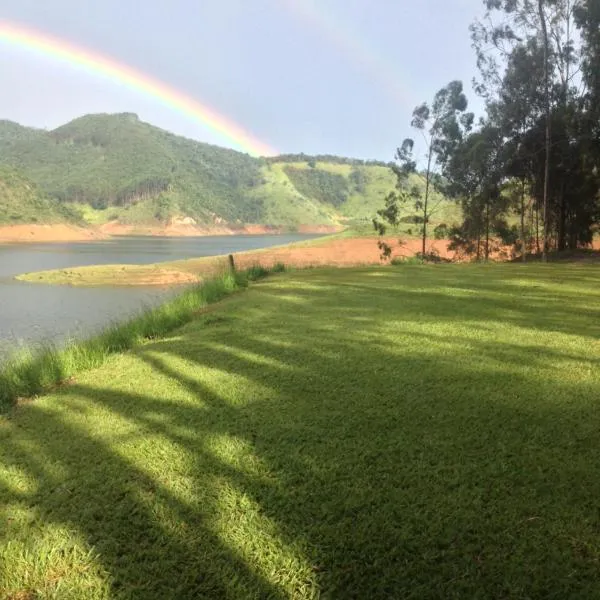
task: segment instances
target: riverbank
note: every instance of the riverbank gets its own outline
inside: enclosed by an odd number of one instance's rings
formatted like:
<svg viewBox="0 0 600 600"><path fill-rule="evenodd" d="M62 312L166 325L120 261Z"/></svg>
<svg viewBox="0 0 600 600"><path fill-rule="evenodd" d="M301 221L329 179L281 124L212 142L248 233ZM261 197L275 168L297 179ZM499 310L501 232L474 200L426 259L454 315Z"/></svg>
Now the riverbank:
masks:
<svg viewBox="0 0 600 600"><path fill-rule="evenodd" d="M227 256L216 256L158 263L147 265L104 265L52 270L19 275L16 279L34 283L59 284L82 286L115 285L121 286L150 285L168 285L201 280L223 270L227 264ZM381 264L381 253L377 245L378 237L350 237L340 234L278 247L235 253L236 266L243 270L257 264L267 268L280 263L292 268L301 268L327 266L346 267ZM400 244L397 238L389 238L385 240L392 248L394 258L409 258L421 250L421 241L417 239L406 239ZM441 258L454 259L454 253L448 250L446 240L433 240L428 243L428 248L438 253Z"/></svg>
<svg viewBox="0 0 600 600"><path fill-rule="evenodd" d="M247 286L248 282L257 280L269 274L269 270L262 268L252 268L245 271L231 272L224 271L199 285L189 288L173 299L155 308L144 311L138 316L106 329L103 333L82 341L75 341L62 348L50 347L34 353L28 353L15 357L0 368L0 411L5 410L18 399L32 397L69 379L80 372L100 365L111 354L129 349L148 339L155 339L192 320L202 308L221 299L230 294ZM283 266L279 265L270 270L276 273L284 270Z"/></svg>
<svg viewBox="0 0 600 600"><path fill-rule="evenodd" d="M343 227L316 225L302 225L292 228L253 224L247 224L239 226L219 225L203 226L180 221L160 226L130 225L111 222L102 225L86 227L67 224L21 224L0 226L0 243L23 243L68 242L100 240L123 236L182 237L197 237L231 235L277 235L287 233L312 234L332 234L342 231Z"/></svg>

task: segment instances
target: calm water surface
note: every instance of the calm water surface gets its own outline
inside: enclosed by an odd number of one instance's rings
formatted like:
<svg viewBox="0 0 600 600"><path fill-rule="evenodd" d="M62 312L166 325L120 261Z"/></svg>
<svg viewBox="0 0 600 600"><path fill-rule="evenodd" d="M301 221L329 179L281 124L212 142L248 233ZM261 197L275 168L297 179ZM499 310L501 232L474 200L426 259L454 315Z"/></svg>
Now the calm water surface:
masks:
<svg viewBox="0 0 600 600"><path fill-rule="evenodd" d="M0 245L0 362L24 345L28 347L50 342L59 343L68 338L89 335L107 325L132 315L144 308L158 303L177 290L172 288L80 288L25 283L16 281L13 276L27 272L99 264L142 264L204 256L211 256L267 247L318 237L314 235L289 234L265 236L217 236L190 238L133 237L81 243Z"/></svg>

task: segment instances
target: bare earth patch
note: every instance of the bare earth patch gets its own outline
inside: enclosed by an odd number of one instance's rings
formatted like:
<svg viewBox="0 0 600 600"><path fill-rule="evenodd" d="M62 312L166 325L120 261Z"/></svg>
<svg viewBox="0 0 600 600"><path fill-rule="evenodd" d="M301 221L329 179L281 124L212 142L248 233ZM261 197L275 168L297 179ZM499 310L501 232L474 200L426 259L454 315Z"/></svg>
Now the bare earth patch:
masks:
<svg viewBox="0 0 600 600"><path fill-rule="evenodd" d="M0 243L43 242L57 242L86 241L99 239L103 239L107 236L101 232L96 230L71 225L61 224L23 224L19 225L12 225L0 226Z"/></svg>
<svg viewBox="0 0 600 600"><path fill-rule="evenodd" d="M285 233L288 229L262 225L248 224L237 227L226 225L197 225L182 223L173 223L161 226L130 225L110 222L97 227L82 227L65 224L21 224L0 226L0 243L16 243L63 242L86 241L104 239L114 236L143 235L161 237L192 237L218 235L264 235ZM323 225L302 225L297 228L298 233L335 233L340 231L340 227Z"/></svg>
<svg viewBox="0 0 600 600"><path fill-rule="evenodd" d="M372 237L358 237L325 240L321 243L316 242L308 246L290 246L236 255L236 263L245 268L257 262L267 267L277 263L283 263L287 266L294 267L323 266L356 266L374 264L381 264L380 250L377 245L377 239ZM396 238L385 239L393 250L392 257L410 257L421 251L421 240L415 239L404 240L401 245ZM448 250L446 241L432 241L427 244L428 251L435 251L443 258L454 258L454 252Z"/></svg>
<svg viewBox="0 0 600 600"><path fill-rule="evenodd" d="M6 600L36 600L37 596L33 591L25 590L21 591L10 593L6 596Z"/></svg>
<svg viewBox="0 0 600 600"><path fill-rule="evenodd" d="M50 271L20 275L18 279L30 282L86 286L107 285L164 286L194 283L223 272L228 268L227 256L215 256L146 265L105 265ZM267 268L279 263L291 268L300 268L324 266L350 267L382 264L376 237L331 237L318 240L234 254L236 267L243 270L255 265L261 265ZM391 237L384 240L392 249L392 258L411 257L421 251L421 239L400 240ZM434 252L442 258L460 262L469 261L473 257L466 257L448 249L448 240L430 240L427 244L427 252ZM510 260L510 248L502 248L491 253L490 258L494 260ZM599 258L588 250L583 256L566 258L571 261L596 262Z"/></svg>

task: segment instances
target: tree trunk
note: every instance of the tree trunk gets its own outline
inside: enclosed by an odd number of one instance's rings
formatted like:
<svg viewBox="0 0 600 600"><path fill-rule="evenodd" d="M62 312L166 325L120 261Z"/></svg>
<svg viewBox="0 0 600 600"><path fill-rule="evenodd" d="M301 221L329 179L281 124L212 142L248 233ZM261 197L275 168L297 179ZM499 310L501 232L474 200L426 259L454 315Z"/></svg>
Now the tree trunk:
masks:
<svg viewBox="0 0 600 600"><path fill-rule="evenodd" d="M539 229L539 206L537 202L535 204L535 221L536 243L536 252L539 256L540 252L540 248Z"/></svg>
<svg viewBox="0 0 600 600"><path fill-rule="evenodd" d="M543 34L544 48L544 65L545 97L544 101L545 105L545 118L546 122L545 141L545 159L544 180L543 203L543 249L542 258L543 262L547 262L548 242L548 226L549 222L548 205L548 191L550 171L551 130L550 113L549 66L549 47L548 32L544 8L544 0L538 0L538 10Z"/></svg>
<svg viewBox="0 0 600 600"><path fill-rule="evenodd" d="M489 247L490 227L490 220L489 213L490 209L489 204L489 198L486 204L486 229L485 252L485 261L488 262L489 256Z"/></svg>
<svg viewBox="0 0 600 600"><path fill-rule="evenodd" d="M531 235L530 243L530 247L533 255L534 249L534 242L535 220L535 204L534 200L530 197L529 205L530 213L529 217L530 225L530 237Z"/></svg>
<svg viewBox="0 0 600 600"><path fill-rule="evenodd" d="M431 167L433 147L433 140L432 138L429 148L426 181L423 216L422 245L422 259L425 260L426 249L427 233L428 209L429 190L430 186L431 171Z"/></svg>
<svg viewBox="0 0 600 600"><path fill-rule="evenodd" d="M526 263L527 247L525 235L525 179L523 179L521 183L522 183L521 192L521 204L520 208L521 218L521 243L522 261Z"/></svg>
<svg viewBox="0 0 600 600"><path fill-rule="evenodd" d="M476 224L477 230L477 236L476 257L476 261L479 263L481 259L481 244L482 222L482 213L481 208L479 205L477 208L477 220Z"/></svg>
<svg viewBox="0 0 600 600"><path fill-rule="evenodd" d="M566 249L567 242L566 237L566 209L564 197L565 197L565 185L564 178L561 187L559 202L558 236L557 245L557 249L561 251Z"/></svg>

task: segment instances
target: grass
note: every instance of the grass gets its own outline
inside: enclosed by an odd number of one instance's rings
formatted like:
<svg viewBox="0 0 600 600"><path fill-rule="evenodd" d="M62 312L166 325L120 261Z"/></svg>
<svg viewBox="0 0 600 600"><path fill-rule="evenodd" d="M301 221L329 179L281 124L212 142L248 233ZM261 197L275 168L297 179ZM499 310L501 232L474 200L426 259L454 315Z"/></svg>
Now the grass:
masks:
<svg viewBox="0 0 600 600"><path fill-rule="evenodd" d="M600 250L597 248L581 248L579 249L569 249L561 251L555 251L549 252L547 258L549 261L558 262L600 262ZM539 262L542 261L542 254L527 254L527 261ZM516 262L523 259L519 257L512 262Z"/></svg>
<svg viewBox="0 0 600 600"><path fill-rule="evenodd" d="M103 366L80 374L74 382L18 409L0 425L0 598L374 598L598 598L600 459L598 438L600 373L600 272L591 265L436 265L292 272L266 279L163 338L108 357Z"/></svg>
<svg viewBox="0 0 600 600"><path fill-rule="evenodd" d="M25 351L0 368L0 409L10 407L17 399L34 396L69 379L82 371L100 366L112 354L133 348L146 340L159 338L193 319L200 309L223 298L227 295L246 286L249 281L255 281L268 275L270 271L260 266L254 266L243 273L226 273L183 291L180 295L165 303L125 322L110 327L99 335L83 341L74 341L63 347L50 346L34 352ZM281 272L286 269L281 265L275 265L272 272Z"/></svg>
<svg viewBox="0 0 600 600"><path fill-rule="evenodd" d="M249 217L250 221L294 226L310 224L315 225L326 225L337 224L337 216L332 207L319 202L313 198L303 196L294 186L284 171L285 163L272 163L269 167L263 166L261 170L262 184L248 191L249 197L262 202L263 208L263 214Z"/></svg>

